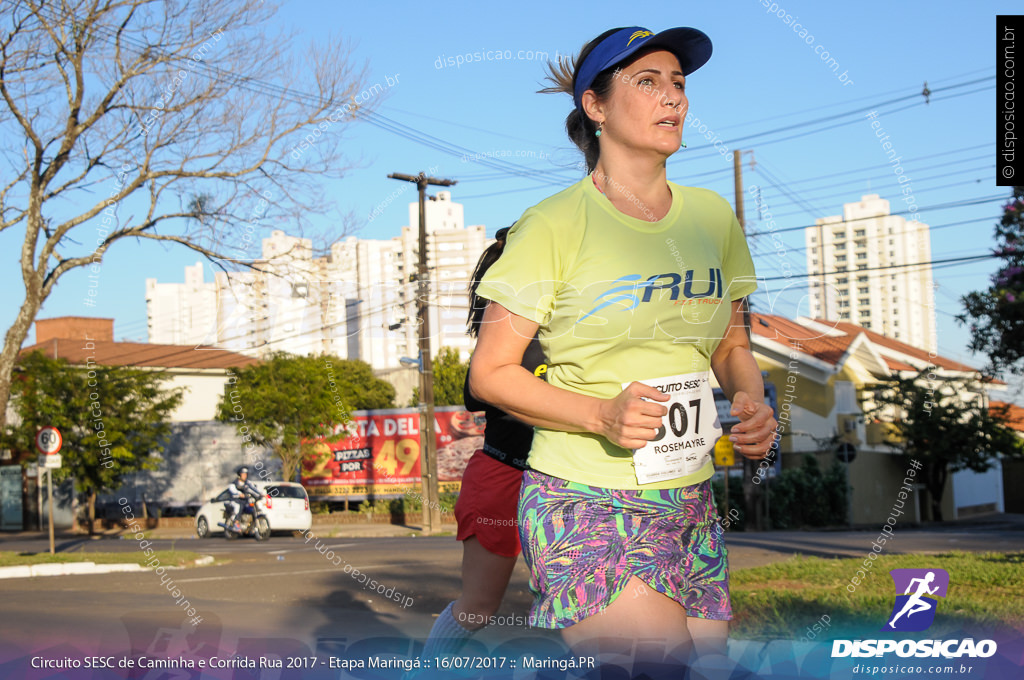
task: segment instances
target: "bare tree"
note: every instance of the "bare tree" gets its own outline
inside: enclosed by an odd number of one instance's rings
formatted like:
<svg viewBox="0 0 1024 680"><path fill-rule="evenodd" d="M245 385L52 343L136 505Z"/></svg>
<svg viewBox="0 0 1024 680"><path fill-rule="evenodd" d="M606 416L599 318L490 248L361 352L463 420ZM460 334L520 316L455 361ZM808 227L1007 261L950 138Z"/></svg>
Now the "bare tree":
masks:
<svg viewBox="0 0 1024 680"><path fill-rule="evenodd" d="M361 97L366 66L353 66L347 46L310 47L300 54L292 48L293 35L270 31L276 8L261 1L171 0L0 0L0 152L4 167L0 191L0 230L25 230L18 261L25 288L24 299L0 350L0 430L4 425L14 362L34 318L60 278L74 268L87 267L98 277L105 252L116 240L142 238L181 244L217 262L243 262L257 256L252 231L244 228L258 200L264 201L301 231L309 216L327 212L321 179L340 176L346 168L340 153L342 134L356 109L372 108L378 97Z"/></svg>

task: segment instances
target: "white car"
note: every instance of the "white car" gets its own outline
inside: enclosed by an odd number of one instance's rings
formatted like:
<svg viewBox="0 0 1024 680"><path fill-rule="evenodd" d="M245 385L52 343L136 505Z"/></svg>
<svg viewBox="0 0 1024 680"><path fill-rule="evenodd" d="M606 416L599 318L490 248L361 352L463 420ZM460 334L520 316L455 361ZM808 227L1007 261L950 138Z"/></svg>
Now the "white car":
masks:
<svg viewBox="0 0 1024 680"><path fill-rule="evenodd" d="M290 482L253 481L253 485L264 494L261 504L270 526L271 531L308 531L312 525L312 517L307 493L302 485ZM223 533L224 529L220 525L224 520L224 502L233 498L226 488L220 494L200 507L196 515L195 522L196 533L201 538L207 538L216 533Z"/></svg>

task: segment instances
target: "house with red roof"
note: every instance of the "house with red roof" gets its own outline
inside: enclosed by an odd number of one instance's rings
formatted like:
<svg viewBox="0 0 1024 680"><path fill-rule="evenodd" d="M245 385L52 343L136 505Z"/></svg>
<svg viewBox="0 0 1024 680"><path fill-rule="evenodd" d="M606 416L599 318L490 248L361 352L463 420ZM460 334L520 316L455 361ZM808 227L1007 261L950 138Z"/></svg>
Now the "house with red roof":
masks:
<svg viewBox="0 0 1024 680"><path fill-rule="evenodd" d="M175 345L114 341L113 319L82 317L61 317L36 320L36 343L21 349L21 356L38 350L50 358L63 358L73 365L87 366L91 363L109 366L125 366L162 372L167 376L166 388L183 387L186 391L181 405L171 416L171 422L209 421L214 419L217 403L224 390L231 369L258 363L257 359L234 352L207 346Z"/></svg>
<svg viewBox="0 0 1024 680"><path fill-rule="evenodd" d="M894 375L912 376L930 365L937 376L979 378L976 398L988 402L987 387L1002 386L1002 382L982 379L976 368L846 322L805 318L791 319L774 314L751 313L751 346L767 381L775 385L781 434L779 462L781 469L799 464L803 453L815 454L824 468L837 458L840 447L855 454L847 466L851 494L850 517L853 524L872 524L886 519L908 475L887 422L866 422L860 400L864 387ZM1002 468L998 465L987 473L959 472L950 476L943 498L943 516L949 520L983 512L1004 512ZM912 522L930 519L923 485L915 483L912 498L907 500L905 518Z"/></svg>
<svg viewBox="0 0 1024 680"><path fill-rule="evenodd" d="M61 358L84 368L91 365L126 366L163 373L166 377L165 388L185 388L183 401L170 417L172 431L163 454L164 462L158 470L142 472L132 476L118 493L136 504L144 500L166 508L184 507L204 500L222 490L233 477L233 469L247 460L234 424L215 421L216 407L235 369L258 363L258 359L214 347L114 341L114 319L85 317L61 317L36 320L36 343L21 349L21 356L38 350L50 358ZM54 518L57 526L72 526L73 505L55 509ZM35 506L36 494L25 494L26 516L32 520L43 517ZM263 453L268 469L277 470L281 465L268 453Z"/></svg>

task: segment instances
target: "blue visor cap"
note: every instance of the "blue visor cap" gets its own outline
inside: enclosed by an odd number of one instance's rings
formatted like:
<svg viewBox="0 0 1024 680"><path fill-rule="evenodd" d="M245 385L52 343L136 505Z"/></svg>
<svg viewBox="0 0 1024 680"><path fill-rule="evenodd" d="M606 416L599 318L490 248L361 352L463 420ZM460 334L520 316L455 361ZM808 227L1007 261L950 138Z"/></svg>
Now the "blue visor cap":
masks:
<svg viewBox="0 0 1024 680"><path fill-rule="evenodd" d="M582 94L590 87L598 74L624 61L642 49L660 48L672 53L678 58L684 75L688 75L704 65L711 58L712 46L709 36L696 29L685 27L672 28L656 34L642 27L626 27L618 30L606 38L593 49L580 66L574 85L574 101L576 108L582 111Z"/></svg>

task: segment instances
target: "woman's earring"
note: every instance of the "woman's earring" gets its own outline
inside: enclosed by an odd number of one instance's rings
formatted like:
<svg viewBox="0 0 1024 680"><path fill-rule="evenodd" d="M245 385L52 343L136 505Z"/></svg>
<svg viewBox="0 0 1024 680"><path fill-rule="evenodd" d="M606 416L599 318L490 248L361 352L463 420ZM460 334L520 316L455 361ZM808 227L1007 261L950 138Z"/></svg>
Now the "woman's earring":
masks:
<svg viewBox="0 0 1024 680"><path fill-rule="evenodd" d="M604 123L603 121L598 123L598 127L596 131L595 132L595 136L599 138L602 134L602 130Z"/></svg>

